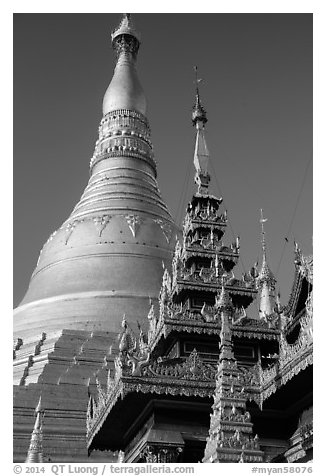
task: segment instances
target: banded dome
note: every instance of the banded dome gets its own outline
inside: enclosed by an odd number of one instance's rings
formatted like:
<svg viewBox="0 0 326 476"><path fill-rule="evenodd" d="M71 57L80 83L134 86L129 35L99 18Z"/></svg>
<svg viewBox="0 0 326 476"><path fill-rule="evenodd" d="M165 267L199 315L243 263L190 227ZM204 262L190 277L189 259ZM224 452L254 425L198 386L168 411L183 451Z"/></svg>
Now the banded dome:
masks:
<svg viewBox="0 0 326 476"><path fill-rule="evenodd" d="M120 326L122 315L126 314L129 322L146 322L150 299L157 299L163 272L162 262L169 266L178 230L160 194L156 179L157 174L151 141L149 124L145 115L146 101L136 73L135 64L139 43L138 36L132 26L128 14L112 36L112 44L117 54L117 62L113 78L104 97L103 114L93 156L90 163L91 173L89 182L80 200L67 220L49 238L42 249L27 292L19 307L15 311L15 332L17 336L37 340L42 332L50 333L65 328L88 330L101 329L116 331Z"/></svg>
<svg viewBox="0 0 326 476"><path fill-rule="evenodd" d="M156 179L157 174L146 111L146 101L135 70L135 65L140 37L131 26L130 17L126 16L112 36L112 44L117 54L117 63L113 78L104 99L103 114L93 156L90 163L90 179L79 201L67 219L49 238L42 249L27 292L14 314L14 454L17 461L25 461L30 442L35 405L41 393L49 424L48 430L50 437L44 440L44 452L56 461L87 461L86 434L86 413L90 389L97 382L105 383L114 365L117 338L124 313L131 327L141 326L146 330L150 303L158 299L164 267L169 267L178 230L161 196Z"/></svg>

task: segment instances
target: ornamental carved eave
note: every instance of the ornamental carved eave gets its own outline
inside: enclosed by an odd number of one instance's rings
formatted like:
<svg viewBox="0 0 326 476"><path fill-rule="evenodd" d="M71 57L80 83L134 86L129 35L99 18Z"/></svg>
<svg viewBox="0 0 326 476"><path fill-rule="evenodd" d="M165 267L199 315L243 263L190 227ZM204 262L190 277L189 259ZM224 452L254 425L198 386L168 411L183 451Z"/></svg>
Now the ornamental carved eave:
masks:
<svg viewBox="0 0 326 476"><path fill-rule="evenodd" d="M219 258L223 260L227 260L237 263L239 258L239 252L230 248L224 247L221 249L217 248L215 244L210 242L207 238L207 242L202 243L198 242L194 242L192 243L186 242L185 251L185 255L188 257L195 256L204 256L205 252L208 258L210 258L218 253Z"/></svg>
<svg viewBox="0 0 326 476"><path fill-rule="evenodd" d="M87 416L87 446L90 446L94 438L101 428L116 404L119 400L123 400L128 393L138 393L164 395L194 397L200 397L202 398L213 397L215 389L215 379L201 381L197 379L195 380L182 380L176 377L156 376L141 377L133 376L120 376L111 389L103 399L99 401L98 405L94 404L93 409L93 417Z"/></svg>
<svg viewBox="0 0 326 476"><path fill-rule="evenodd" d="M162 337L166 338L171 332L200 334L211 335L220 335L221 325L216 323L201 323L190 320L165 319L164 324L160 327L159 331L155 337L156 344L160 339ZM264 340L278 340L280 335L280 331L276 329L269 329L261 327L257 325L258 326L231 326L233 336L241 338Z"/></svg>
<svg viewBox="0 0 326 476"><path fill-rule="evenodd" d="M303 278L302 274L301 274L296 270L295 276L290 295L288 303L284 308L284 314L287 316L292 316L298 301L301 290L301 289Z"/></svg>
<svg viewBox="0 0 326 476"><path fill-rule="evenodd" d="M300 254L300 259L295 268L295 274L293 283L288 303L284 308L284 313L286 316L293 317L297 303L299 299L302 287L303 280L306 279L311 286L313 283L313 260L312 256L304 257Z"/></svg>
<svg viewBox="0 0 326 476"><path fill-rule="evenodd" d="M219 216L210 216L204 220L198 217L194 218L189 218L185 220L185 229L187 232L191 230L196 230L197 228L208 229L216 228L220 228L221 230L226 228L227 224L223 219L223 217Z"/></svg>
<svg viewBox="0 0 326 476"><path fill-rule="evenodd" d="M263 369L260 362L249 368L233 361L223 360L216 364L204 361L195 349L187 358L182 357L172 358L155 355L155 348L159 340L166 338L171 331L220 334L221 320L218 314L215 322L198 322L199 313L184 309L178 305L165 304L162 296L159 316L156 320L153 304L149 313L150 325L147 342L142 331L137 338L124 319L122 323L123 331L119 345L119 353L115 360L115 377L109 376L106 390L99 385L96 398L91 397L87 414L87 437L89 446L113 411L112 418L115 418L115 411L121 411L126 395L131 395L128 401L129 409L134 394L140 393L150 395L163 395L209 398L215 395L221 366L225 372L223 384L230 387L224 391L226 397L229 390L233 395L234 372L236 367L237 385L242 387L241 398L245 400L254 401L262 408L264 401L293 378L313 363L312 318L312 314L308 313L301 320L301 331L294 345L288 343L281 329L260 328L268 324L248 318L244 313L236 322L230 323L231 335L244 337L253 336L272 336L279 340L279 351L273 358L275 364ZM119 409L114 409L119 401ZM189 319L184 319L187 314Z"/></svg>
<svg viewBox="0 0 326 476"><path fill-rule="evenodd" d="M285 335L287 335L292 332L295 327L300 323L302 319L306 314L306 309L304 308L296 315L292 319L285 323L284 330Z"/></svg>
<svg viewBox="0 0 326 476"><path fill-rule="evenodd" d="M308 366L313 365L313 350L312 346L311 346L295 358L291 360L286 364L282 367L278 368L278 365L276 364L266 372L264 376L264 380L261 385L260 394L260 398L261 404L274 393L276 393L279 388L283 386L302 371L306 369Z"/></svg>
<svg viewBox="0 0 326 476"><path fill-rule="evenodd" d="M216 250L213 246L212 249L208 249L210 248L203 249L202 247L195 245L196 246L196 250L195 250L191 247L187 246L183 252L182 257L185 261L189 259L190 258L206 258L210 259L215 258L216 254Z"/></svg>
<svg viewBox="0 0 326 476"><path fill-rule="evenodd" d="M227 225L227 213L219 213L219 204L216 203L208 206L203 204L198 203L195 208L189 209L189 204L184 220L184 226L186 227L192 224L209 224L209 226L214 226L218 225L225 226Z"/></svg>
<svg viewBox="0 0 326 476"><path fill-rule="evenodd" d="M118 401L122 401L127 394L136 393L207 398L213 397L216 387L216 378L217 368L212 364L207 364L201 360L196 351L191 354L185 361L175 363L162 360L150 361L144 365L136 375L132 375L132 369L128 368L120 371L113 380L109 381L106 391L99 387L97 399L92 404L92 410L87 412L87 441L89 447ZM263 370L259 364L249 368L238 366L239 372L238 379L243 388L247 400L254 401L262 408L264 401L293 378L313 363L313 353L312 342L305 340L295 355L289 353L282 357L272 366ZM234 380L230 376L230 386ZM227 378L224 383L228 385Z"/></svg>
<svg viewBox="0 0 326 476"><path fill-rule="evenodd" d="M301 322L302 325L298 339L294 344L289 344L286 340L284 334L281 334L279 349L279 356L276 363L263 371L260 371L260 381L261 403L265 400L281 386L285 384L296 375L313 363L313 347L312 330L311 326L312 316L307 315Z"/></svg>
<svg viewBox="0 0 326 476"><path fill-rule="evenodd" d="M182 290L189 290L206 291L214 293L220 292L221 288L222 288L220 282L213 283L211 282L204 283L204 277L199 276L199 274L186 276L186 279L177 279L174 287L173 292L177 294ZM248 287L232 286L226 286L227 291L232 295L236 295L252 297L254 299L256 296L258 291L252 285L248 284Z"/></svg>
<svg viewBox="0 0 326 476"><path fill-rule="evenodd" d="M311 284L313 283L313 256L312 255L308 256L302 257L302 261L300 267L300 272L306 277L307 281Z"/></svg>
<svg viewBox="0 0 326 476"><path fill-rule="evenodd" d="M186 333L204 335L219 335L221 328L221 319L219 314L216 314L216 309L212 306L206 306L200 311L193 311L181 308L181 305L169 304L161 307L159 316L156 320L154 315L151 314L149 336L149 344L153 352L160 341L167 338L172 333ZM241 315L240 311L234 317L231 328L233 336L240 338L263 340L279 340L281 331L278 327L277 322L269 322L262 320L252 319L246 316Z"/></svg>

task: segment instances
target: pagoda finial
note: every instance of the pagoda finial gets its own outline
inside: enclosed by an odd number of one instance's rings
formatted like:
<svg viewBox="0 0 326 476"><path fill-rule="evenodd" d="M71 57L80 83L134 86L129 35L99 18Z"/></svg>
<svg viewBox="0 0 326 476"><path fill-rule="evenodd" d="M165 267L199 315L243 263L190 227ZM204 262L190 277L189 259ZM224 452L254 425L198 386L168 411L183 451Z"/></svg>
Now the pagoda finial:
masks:
<svg viewBox="0 0 326 476"><path fill-rule="evenodd" d="M195 178L195 182L198 186L198 194L202 195L206 195L208 191L208 187L210 180L210 176L208 172L209 153L205 139L204 128L205 124L207 121L206 112L201 103L198 86L201 80L202 79L198 79L198 73L196 65L194 68L195 72L196 95L195 104L192 111L192 121L197 130L194 157L194 164L196 171Z"/></svg>
<svg viewBox="0 0 326 476"><path fill-rule="evenodd" d="M117 61L112 79L103 99L103 117L111 112L125 109L136 111L146 116L146 99L136 71L136 64L137 56L140 44L140 35L134 27L130 14L123 14L121 21L117 28L111 33L112 47L116 54ZM118 146L118 144L112 144L112 147Z"/></svg>
<svg viewBox="0 0 326 476"><path fill-rule="evenodd" d="M260 221L261 225L262 243L263 257L267 258L266 257L266 242L265 238L264 223L268 221L267 220L263 215L263 211L261 208L260 213L261 211L261 216Z"/></svg>
<svg viewBox="0 0 326 476"><path fill-rule="evenodd" d="M266 246L266 241L265 234L264 225L267 221L263 214L263 210L261 208L261 219L260 217L262 240L262 265L257 279L257 283L261 291L260 295L259 314L261 318L266 318L266 316L270 315L274 312L275 302L275 286L276 280L273 274L268 265L267 259Z"/></svg>
<svg viewBox="0 0 326 476"><path fill-rule="evenodd" d="M140 43L140 36L139 32L135 29L130 13L123 13L122 16L120 23L117 28L112 31L111 35L112 43L118 36L123 35L128 35L133 37L137 39L138 43Z"/></svg>
<svg viewBox="0 0 326 476"><path fill-rule="evenodd" d="M195 76L195 103L193 107L192 116L192 121L195 126L198 122L202 122L204 126L207 121L206 112L201 103L199 91L199 83L203 80L198 78L198 70L197 66L194 66Z"/></svg>
<svg viewBox="0 0 326 476"><path fill-rule="evenodd" d="M111 36L112 46L115 51L118 61L123 52L135 61L136 59L140 44L140 35L135 28L131 19L131 14L123 14L120 23L117 28L112 31Z"/></svg>
<svg viewBox="0 0 326 476"><path fill-rule="evenodd" d="M30 444L26 460L25 463L42 463L43 461L42 441L43 437L42 432L42 419L44 411L42 408L41 399L41 395L40 397L37 406L35 410L36 418L33 430L31 437Z"/></svg>
<svg viewBox="0 0 326 476"><path fill-rule="evenodd" d="M260 222L261 224L262 246L262 266L261 270L259 274L259 280L276 281L269 267L267 262L266 243L264 224L269 220L263 216L263 211L262 209L260 210L261 214Z"/></svg>

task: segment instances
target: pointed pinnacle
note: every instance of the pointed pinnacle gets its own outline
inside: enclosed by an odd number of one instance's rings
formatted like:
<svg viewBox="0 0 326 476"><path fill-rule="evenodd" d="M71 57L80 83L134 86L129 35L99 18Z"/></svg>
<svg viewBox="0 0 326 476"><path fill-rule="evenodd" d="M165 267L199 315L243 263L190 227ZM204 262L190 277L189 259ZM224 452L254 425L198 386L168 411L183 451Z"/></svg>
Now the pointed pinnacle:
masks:
<svg viewBox="0 0 326 476"><path fill-rule="evenodd" d="M41 402L42 396L40 395L38 403L35 409L35 413L39 413L39 412L43 411L41 406Z"/></svg>
<svg viewBox="0 0 326 476"><path fill-rule="evenodd" d="M225 286L223 282L221 292L218 300L216 304L216 307L221 309L224 308L224 309L232 307L232 302L229 295L228 291L225 288Z"/></svg>
<svg viewBox="0 0 326 476"><path fill-rule="evenodd" d="M201 103L199 91L199 84L202 80L198 78L198 73L197 75L198 70L197 66L194 66L195 76L195 82L196 86L195 93L195 104L192 111L192 121L195 126L198 122L202 122L204 125L207 121L206 112Z"/></svg>
<svg viewBox="0 0 326 476"><path fill-rule="evenodd" d="M125 313L124 312L121 324L122 328L126 329L127 327L127 322Z"/></svg>
<svg viewBox="0 0 326 476"><path fill-rule="evenodd" d="M127 35L135 37L138 41L139 43L140 41L140 36L139 32L137 32L133 24L132 18L130 13L124 13L118 26L112 33L111 36L112 42L117 36L122 35Z"/></svg>
<svg viewBox="0 0 326 476"><path fill-rule="evenodd" d="M260 272L258 277L259 281L269 281L274 283L277 281L276 280L273 274L268 265L267 259L266 246L265 234L264 227L264 223L267 222L267 218L264 218L263 214L263 210L261 208L261 216L260 221L261 225L262 243L262 250L263 254L262 259L262 264Z"/></svg>

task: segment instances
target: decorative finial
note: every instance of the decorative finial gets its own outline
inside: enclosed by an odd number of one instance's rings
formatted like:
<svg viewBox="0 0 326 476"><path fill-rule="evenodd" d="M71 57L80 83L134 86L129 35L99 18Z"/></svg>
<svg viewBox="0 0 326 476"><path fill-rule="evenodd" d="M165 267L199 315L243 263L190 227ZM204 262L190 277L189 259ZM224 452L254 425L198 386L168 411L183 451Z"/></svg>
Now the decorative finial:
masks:
<svg viewBox="0 0 326 476"><path fill-rule="evenodd" d="M295 257L294 262L296 265L301 265L303 260L303 257L302 252L297 242L294 239L294 253Z"/></svg>
<svg viewBox="0 0 326 476"><path fill-rule="evenodd" d="M197 77L197 67L195 67L196 101L192 113L192 121L196 128L196 140L194 156L194 164L196 171L195 178L195 182L198 186L198 194L203 195L207 195L210 178L208 171L209 153L206 142L204 131L204 126L207 121L206 112L201 104L198 85L201 80Z"/></svg>
<svg viewBox="0 0 326 476"><path fill-rule="evenodd" d="M274 285L276 281L273 274L270 269L267 263L266 247L266 243L264 225L267 221L267 218L264 218L263 211L262 209L260 210L261 214L260 223L261 223L262 245L262 250L263 254L262 265L261 270L259 274L259 281L261 282L265 281L267 282L272 286Z"/></svg>
<svg viewBox="0 0 326 476"><path fill-rule="evenodd" d="M124 330L125 328L126 330L127 326L126 316L124 312L122 319L121 325Z"/></svg>
<svg viewBox="0 0 326 476"><path fill-rule="evenodd" d="M41 394L36 408L35 411L36 414L40 413L42 410L41 396Z"/></svg>
<svg viewBox="0 0 326 476"><path fill-rule="evenodd" d="M215 276L218 277L219 275L219 261L218 254L216 253L214 262L215 272Z"/></svg>
<svg viewBox="0 0 326 476"><path fill-rule="evenodd" d="M40 397L37 406L35 410L36 418L33 430L31 437L30 444L26 460L26 463L43 463L42 440L42 419L44 411L42 408L41 399L41 395Z"/></svg>
<svg viewBox="0 0 326 476"><path fill-rule="evenodd" d="M216 307L221 310L231 310L232 308L232 300L231 300L228 292L225 288L225 285L226 275L224 274L221 279L221 282L222 286L220 295L218 300L216 304Z"/></svg>
<svg viewBox="0 0 326 476"><path fill-rule="evenodd" d="M192 121L195 126L199 122L200 122L204 125L207 121L206 112L201 103L199 91L199 83L203 80L198 78L198 70L197 66L194 66L195 76L195 81L194 81L196 86L195 89L195 105L193 106L192 117Z"/></svg>
<svg viewBox="0 0 326 476"><path fill-rule="evenodd" d="M112 45L118 57L119 57L122 52L129 53L135 58L137 54L140 44L140 35L135 28L132 21L130 12L123 14L119 25L111 34Z"/></svg>
<svg viewBox="0 0 326 476"><path fill-rule="evenodd" d="M231 361L230 360L234 361L234 356L232 342L232 333L229 320L233 309L232 302L226 289L225 290L224 281L222 281L222 289L218 300L216 306L221 314L221 320L220 343L220 363L225 360Z"/></svg>
<svg viewBox="0 0 326 476"><path fill-rule="evenodd" d="M261 216L260 221L261 225L262 243L263 256L267 257L266 256L266 243L265 238L264 223L267 222L268 219L264 218L263 214L263 210L261 208L260 213L261 211Z"/></svg>
<svg viewBox="0 0 326 476"><path fill-rule="evenodd" d="M260 290L259 314L260 318L265 319L274 313L275 303L275 288L276 280L272 272L269 267L267 262L266 247L266 243L264 225L267 221L263 214L263 210L261 208L261 218L260 218L262 238L262 249L263 253L261 270L260 271L256 282Z"/></svg>

